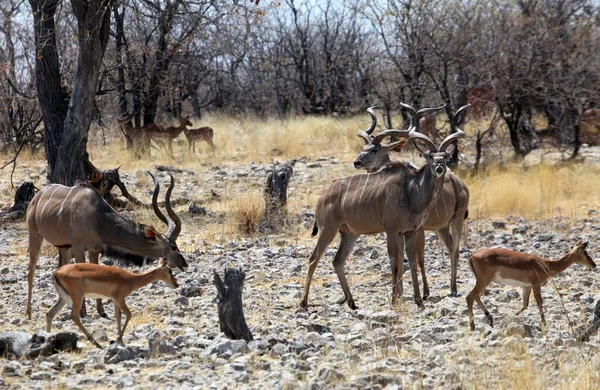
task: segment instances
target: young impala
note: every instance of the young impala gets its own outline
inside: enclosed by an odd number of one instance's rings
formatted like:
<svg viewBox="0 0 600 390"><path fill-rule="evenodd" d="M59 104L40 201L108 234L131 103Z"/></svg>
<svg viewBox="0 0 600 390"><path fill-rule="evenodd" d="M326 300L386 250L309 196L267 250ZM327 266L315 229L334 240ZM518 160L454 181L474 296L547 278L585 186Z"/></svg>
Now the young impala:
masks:
<svg viewBox="0 0 600 390"><path fill-rule="evenodd" d="M123 344L122 339L124 332L131 317L131 313L124 300L134 291L156 281L161 280L174 289L178 287L177 283L171 269L164 260L160 260L159 266L146 273L140 274L135 274L120 268L112 266L106 266L90 263L78 263L65 265L53 273L53 282L59 296L58 302L46 313L47 327L47 332L51 331L52 320L56 315L68 302L72 303L71 318L92 343L97 347L102 348L99 344L84 327L80 320L81 303L85 296L96 298L107 298L112 300L114 305L118 336L117 342ZM121 312L125 314L125 322L121 329ZM152 235L154 231L148 230L147 234Z"/></svg>
<svg viewBox="0 0 600 390"><path fill-rule="evenodd" d="M521 313L528 307L530 294L532 290L538 306L544 328L546 324L543 312L543 305L541 293L541 285L545 284L549 278L553 277L567 269L571 265L577 263L592 269L597 266L586 251L587 242L583 243L579 239L573 248L568 253L558 260L554 261L537 256L501 248L495 248L485 249L477 252L470 257L469 264L476 278L476 285L466 298L468 307L471 330L474 330L473 302L476 301L487 317L489 324L493 327L493 318L481 301L480 296L484 289L493 281L503 284L523 287L523 307L518 311L517 315Z"/></svg>

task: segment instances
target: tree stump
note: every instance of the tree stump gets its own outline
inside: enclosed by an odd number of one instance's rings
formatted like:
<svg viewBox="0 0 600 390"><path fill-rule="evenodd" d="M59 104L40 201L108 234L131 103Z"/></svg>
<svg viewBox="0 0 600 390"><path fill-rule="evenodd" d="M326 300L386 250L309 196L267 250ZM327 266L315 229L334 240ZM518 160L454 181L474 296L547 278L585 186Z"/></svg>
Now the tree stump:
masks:
<svg viewBox="0 0 600 390"><path fill-rule="evenodd" d="M577 339L580 342L587 342L592 334L596 333L600 327L600 299L596 305L594 311L594 318L588 328L579 335Z"/></svg>
<svg viewBox="0 0 600 390"><path fill-rule="evenodd" d="M287 161L286 163L268 173L266 185L263 193L266 205L265 210L265 220L269 227L273 227L282 224L287 214L287 191L289 182L293 173L293 161Z"/></svg>
<svg viewBox="0 0 600 390"><path fill-rule="evenodd" d="M17 189L15 193L14 200L14 204L10 208L7 213L0 218L1 221L14 221L22 219L25 215L30 201L38 190L32 182L23 182Z"/></svg>
<svg viewBox="0 0 600 390"><path fill-rule="evenodd" d="M224 283L215 270L214 273L214 283L217 290L217 296L216 300L218 308L218 314L220 326L220 330L228 337L234 340L243 339L248 342L254 339L246 323L243 311L242 298L243 285L245 277L245 273L240 269L225 269Z"/></svg>

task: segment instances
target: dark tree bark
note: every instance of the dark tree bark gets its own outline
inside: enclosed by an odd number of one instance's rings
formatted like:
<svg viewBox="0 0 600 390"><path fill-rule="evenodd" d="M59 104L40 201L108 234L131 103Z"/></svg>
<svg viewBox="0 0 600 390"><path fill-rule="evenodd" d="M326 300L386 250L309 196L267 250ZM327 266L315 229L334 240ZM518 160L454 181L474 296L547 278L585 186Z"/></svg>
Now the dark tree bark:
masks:
<svg viewBox="0 0 600 390"><path fill-rule="evenodd" d="M61 80L59 58L56 45L55 14L57 7L61 0L29 0L33 13L36 50L36 87L45 129L44 143L48 165L47 177L51 182L55 182L54 168L57 164L59 146L62 140L64 124L68 109L68 103L61 87Z"/></svg>
<svg viewBox="0 0 600 390"><path fill-rule="evenodd" d="M224 282L216 272L214 272L214 283L217 290L217 296L218 314L220 326L220 330L228 337L235 340L239 339L243 339L248 342L254 339L246 323L243 311L242 296L245 273L240 269L225 269Z"/></svg>
<svg viewBox="0 0 600 390"><path fill-rule="evenodd" d="M600 326L600 301L598 301L595 307L594 312L594 317L591 323L586 330L579 335L577 339L580 342L587 342L592 334L597 333Z"/></svg>
<svg viewBox="0 0 600 390"><path fill-rule="evenodd" d="M113 0L71 0L72 8L78 22L79 46L78 65L73 89L68 104L61 82L59 58L56 46L55 13L60 0L29 0L33 10L36 47L36 81L39 100L45 127L45 146L48 165L48 179L52 182L71 185L78 180L85 180L89 159L86 151L89 127L91 122L97 83L102 59L108 42L110 22L110 5Z"/></svg>

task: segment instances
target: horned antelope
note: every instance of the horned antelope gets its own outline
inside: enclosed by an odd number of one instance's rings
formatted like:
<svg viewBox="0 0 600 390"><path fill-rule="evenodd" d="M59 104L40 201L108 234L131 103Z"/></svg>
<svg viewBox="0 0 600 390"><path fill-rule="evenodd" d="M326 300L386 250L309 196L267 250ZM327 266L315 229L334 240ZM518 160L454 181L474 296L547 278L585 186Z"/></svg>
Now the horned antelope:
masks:
<svg viewBox="0 0 600 390"><path fill-rule="evenodd" d="M153 282L161 280L174 289L178 287L177 281L167 263L161 259L158 267L146 273L136 274L117 267L83 263L67 264L53 273L53 282L58 294L58 302L46 313L46 331L50 332L53 318L68 302L72 302L71 318L85 335L95 346L102 348L81 323L80 316L81 304L85 296L107 298L113 301L117 326L117 342L123 344L122 336L131 318L131 313L126 304L125 299L135 291ZM125 313L125 322L121 328L121 313Z"/></svg>
<svg viewBox="0 0 600 390"><path fill-rule="evenodd" d="M523 287L523 306L517 313L517 315L523 312L528 307L530 295L532 290L541 316L542 326L546 326L543 310L543 305L541 293L541 286L547 282L549 278L553 277L562 272L572 265L576 263L592 269L597 266L586 251L588 242L584 243L579 239L571 250L558 260L554 261L537 256L501 248L484 249L475 253L470 257L469 264L472 271L476 278L476 285L466 298L467 302L471 330L475 330L473 310L473 302L476 301L486 316L490 325L493 326L493 318L482 302L480 296L484 289L493 281L503 284Z"/></svg>
<svg viewBox="0 0 600 390"><path fill-rule="evenodd" d="M204 141L208 143L212 150L213 155L216 149L213 143L213 129L210 127L202 127L195 129L188 129L184 130L184 134L188 142L188 154L191 149L195 155L195 142L200 141L198 142Z"/></svg>
<svg viewBox="0 0 600 390"><path fill-rule="evenodd" d="M193 126L189 119L189 116L179 119L179 126L169 126L164 128L160 126L152 127L146 129L146 133L150 139L155 140L166 141L167 149L171 156L173 156L172 142L176 138L185 130L187 129L187 126Z"/></svg>
<svg viewBox="0 0 600 390"><path fill-rule="evenodd" d="M382 147L389 151L406 141L420 141L427 144L428 150L423 152L428 163L420 169L414 170L401 163L392 164L374 173L360 174L335 180L318 200L316 211L316 220L313 235L319 234L317 244L309 259L309 267L301 307L307 308L311 280L317 265L325 250L339 231L341 236L340 245L333 261L334 267L344 293L345 299L352 310L357 308L349 288L344 273L345 262L359 236L365 234L386 233L388 254L392 268L393 300L402 293L402 279L397 283L400 248L398 238L401 234L406 242L415 300L418 306L423 306L419 289L416 271L416 260L415 233L421 228L443 185L447 161L454 148L454 141L465 136L464 132L457 128L457 132L448 136L438 148L430 138L418 132L418 115L416 109L401 102L403 109L408 109L414 119L409 130L387 130L374 137L373 142L377 144L390 135L405 138Z"/></svg>
<svg viewBox="0 0 600 390"><path fill-rule="evenodd" d="M469 191L465 183L451 172L447 172L440 194L433 206L424 223L423 228L418 230L416 235L417 259L423 282L423 298L426 299L430 295L424 264L424 249L425 241L424 230L435 231L438 237L447 249L451 259L451 296L458 296L456 277L459 254L459 245L463 224L468 214ZM374 143L372 133L376 126L378 120L370 107L368 110L372 120L370 128L357 134L364 140L365 146L354 163L356 168L363 168L372 173L384 166L392 164L389 154L390 149L383 146L379 143ZM427 108L417 111L419 115L443 109L445 106L433 108ZM399 245L402 251L400 259L402 262L404 245L402 236L399 236ZM393 149L400 152L405 144L399 144ZM449 122L454 125L456 116ZM401 267L402 263L396 266Z"/></svg>
<svg viewBox="0 0 600 390"><path fill-rule="evenodd" d="M27 220L29 235L29 254L27 314L31 320L31 305L34 276L41 246L44 239L59 249L59 267L64 266L74 256L77 263L85 263L85 251L88 251L90 262L97 264L99 255L109 255L133 264L142 265L146 259L155 260L161 257L167 260L170 267L184 269L188 264L175 243L181 231L181 221L171 207L170 198L174 183L173 176L166 194L165 205L169 219L159 210L157 202L160 186L155 177L151 174L154 182L154 189L152 203L155 213L167 226L167 234L160 234L154 227L136 223L116 212L100 195L94 188L86 184L82 184L69 187L58 184L49 185L36 194L28 207ZM100 315L105 316L101 301L97 298L97 308Z"/></svg>

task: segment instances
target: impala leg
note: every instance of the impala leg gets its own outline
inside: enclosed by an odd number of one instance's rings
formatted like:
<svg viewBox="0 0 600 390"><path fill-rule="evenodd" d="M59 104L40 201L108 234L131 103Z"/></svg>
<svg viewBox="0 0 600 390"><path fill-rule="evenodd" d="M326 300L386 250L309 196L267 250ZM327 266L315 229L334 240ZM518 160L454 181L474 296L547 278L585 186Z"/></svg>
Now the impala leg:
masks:
<svg viewBox="0 0 600 390"><path fill-rule="evenodd" d="M120 330L118 336L117 342L121 344L123 344L123 340L122 338L129 321L130 321L131 317L131 313L126 304L124 298L117 299L115 298L113 302L115 303L115 308L118 306L120 310L124 313L126 318L122 328Z"/></svg>
<svg viewBox="0 0 600 390"><path fill-rule="evenodd" d="M104 318L108 318L107 314L105 312L101 299L96 299L96 303L97 309L99 315ZM99 264L99 252L89 251L88 252L90 263Z"/></svg>
<svg viewBox="0 0 600 390"><path fill-rule="evenodd" d="M30 227L29 230L29 255L30 259L28 269L28 273L27 277L28 281L28 294L27 299L26 314L30 320L32 316L32 293L34 281L35 269L39 258L39 254L43 239L41 236Z"/></svg>
<svg viewBox="0 0 600 390"><path fill-rule="evenodd" d="M72 248L72 252L75 258L76 263L85 263L85 249L81 247L77 246L79 247L74 247ZM84 300L82 296L81 303L81 310L79 314L84 317L88 316L87 315L86 307L85 302L85 298ZM73 305L75 305L75 302L73 302Z"/></svg>
<svg viewBox="0 0 600 390"><path fill-rule="evenodd" d="M523 304L522 308L515 314L518 315L520 314L528 308L530 296L532 288L530 287L523 287Z"/></svg>
<svg viewBox="0 0 600 390"><path fill-rule="evenodd" d="M340 245L333 260L333 265L339 280L349 307L353 310L357 309L356 305L351 294L345 275L345 265L347 258L351 252L359 235L346 232L342 232L341 235Z"/></svg>
<svg viewBox="0 0 600 390"><path fill-rule="evenodd" d="M335 229L330 228L321 228L316 246L309 259L309 267L305 285L303 298L299 306L306 309L308 306L308 298L312 277L317 266L320 260L328 246L335 237L339 228L337 225Z"/></svg>
<svg viewBox="0 0 600 390"><path fill-rule="evenodd" d="M541 286L539 285L536 285L532 286L533 293L536 300L537 305L540 312L542 323L542 327L544 328L546 327L546 323L543 310L543 302L541 294Z"/></svg>
<svg viewBox="0 0 600 390"><path fill-rule="evenodd" d="M416 248L417 260L421 273L423 285L423 300L427 299L430 295L430 291L428 285L426 275L426 271L424 263L424 256L425 238L424 229L422 228L416 232Z"/></svg>
<svg viewBox="0 0 600 390"><path fill-rule="evenodd" d="M121 311L120 307L115 299L113 299L113 303L115 314L116 321L117 325L117 336L118 338L120 334L121 336Z"/></svg>
<svg viewBox="0 0 600 390"><path fill-rule="evenodd" d="M412 232L404 235L406 249L409 261L409 266L411 274L411 278L413 286L414 300L418 307L424 308L424 307L420 293L417 271L417 257L416 232Z"/></svg>
<svg viewBox="0 0 600 390"><path fill-rule="evenodd" d="M72 309L71 318L84 334L90 342L91 342L97 347L102 349L102 347L92 336L82 324L80 318L81 307L83 302L83 296L78 295L75 293L71 293L72 305Z"/></svg>
<svg viewBox="0 0 600 390"><path fill-rule="evenodd" d="M211 148L213 156L215 154L215 150L216 148L211 139L208 139L207 141Z"/></svg>
<svg viewBox="0 0 600 390"><path fill-rule="evenodd" d="M402 296L403 292L403 281L402 281L404 270L403 266L404 242L404 237L400 234L390 232L387 236L387 248L390 264L392 276L392 303L395 303L396 299Z"/></svg>
<svg viewBox="0 0 600 390"><path fill-rule="evenodd" d="M471 292L467 295L466 299L468 308L469 322L471 330L474 331L475 329L474 321L473 304L475 300L488 319L488 321L493 328L493 319L491 315L487 309L483 304L480 298L480 296L483 291L489 284L491 280L484 281L478 278L474 287Z"/></svg>
<svg viewBox="0 0 600 390"><path fill-rule="evenodd" d="M46 317L46 331L49 332L51 331L51 326L53 319L59 311L63 309L67 302L67 299L63 298L59 292L59 298L57 303L47 312Z"/></svg>

